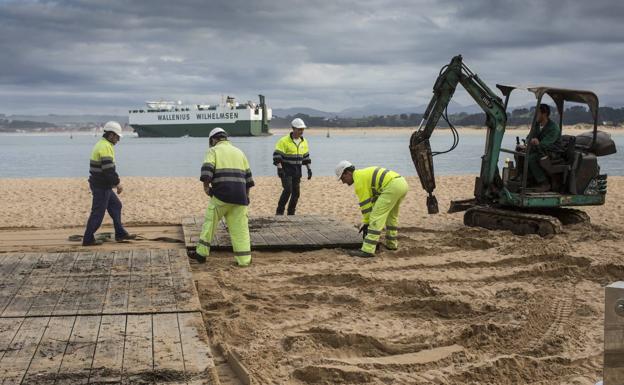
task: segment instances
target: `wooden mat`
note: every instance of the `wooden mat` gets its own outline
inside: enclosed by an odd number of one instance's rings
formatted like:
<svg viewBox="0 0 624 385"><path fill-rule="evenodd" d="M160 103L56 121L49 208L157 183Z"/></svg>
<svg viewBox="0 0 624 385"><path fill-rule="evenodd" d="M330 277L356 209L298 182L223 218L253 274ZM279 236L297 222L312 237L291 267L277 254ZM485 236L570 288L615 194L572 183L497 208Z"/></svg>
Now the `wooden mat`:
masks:
<svg viewBox="0 0 624 385"><path fill-rule="evenodd" d="M249 218L249 226L252 250L260 250L265 249L282 250L332 248L359 248L362 243L362 238L355 226L331 218L308 215L296 215L294 216L266 216ZM203 216L190 216L182 218L182 223L186 248L192 250L196 247L204 220ZM221 221L213 239L211 243L211 249L220 249L231 250L231 243L225 221Z"/></svg>
<svg viewBox="0 0 624 385"><path fill-rule="evenodd" d="M209 384L213 381L214 364L201 314L199 301L184 250L137 250L118 252L0 254L0 377L4 384L88 384L92 383Z"/></svg>

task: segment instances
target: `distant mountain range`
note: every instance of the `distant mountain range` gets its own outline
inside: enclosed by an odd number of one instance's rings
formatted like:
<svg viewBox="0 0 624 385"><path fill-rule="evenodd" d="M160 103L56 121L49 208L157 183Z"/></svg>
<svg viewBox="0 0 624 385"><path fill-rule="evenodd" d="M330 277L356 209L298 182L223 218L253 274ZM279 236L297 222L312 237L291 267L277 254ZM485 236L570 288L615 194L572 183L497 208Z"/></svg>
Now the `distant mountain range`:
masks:
<svg viewBox="0 0 624 385"><path fill-rule="evenodd" d="M371 116L375 115L379 116L416 113L423 113L426 109L428 105L405 106L401 106L381 104L369 104L358 107L350 107L337 112L329 112L305 107L277 108L273 108L273 115L281 117L292 116L298 114L303 114L316 117L333 118L331 117L350 118L357 118ZM482 112L481 108L475 104L467 106L451 101L448 107L449 114L453 114L463 112L470 114L475 113Z"/></svg>
<svg viewBox="0 0 624 385"><path fill-rule="evenodd" d="M42 122L51 123L56 125L71 124L77 124L102 123L113 120L123 124L128 124L128 116L106 115L59 115L55 114L41 115L6 115L0 114L0 119L16 120L21 121Z"/></svg>
<svg viewBox="0 0 624 385"><path fill-rule="evenodd" d="M386 104L369 104L367 105L347 108L337 112L326 111L305 107L279 108L273 108L273 115L282 118L299 114L304 114L313 117L332 118L336 117L341 118L358 118L374 116L383 116L415 113L420 114L424 112L427 106L424 104L412 106L405 105L401 106ZM102 124L107 121L114 120L124 124L128 124L128 115L97 115L93 114L77 115L47 114L49 115L28 115L24 114L6 115L0 113L0 120L5 119L12 120L50 123L60 126L67 124ZM483 112L479 106L475 104L465 106L451 100L448 107L448 114L456 114L461 113L474 114ZM530 108L534 106L531 102L527 104L509 107L508 111L521 108ZM606 106L617 108L614 104L606 104Z"/></svg>

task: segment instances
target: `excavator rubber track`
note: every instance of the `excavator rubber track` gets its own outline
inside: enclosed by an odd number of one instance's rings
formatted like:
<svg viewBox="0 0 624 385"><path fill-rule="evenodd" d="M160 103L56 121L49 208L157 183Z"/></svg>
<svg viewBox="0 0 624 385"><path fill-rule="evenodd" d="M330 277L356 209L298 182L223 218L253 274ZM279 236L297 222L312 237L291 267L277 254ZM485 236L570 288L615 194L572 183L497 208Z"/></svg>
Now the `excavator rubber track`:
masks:
<svg viewBox="0 0 624 385"><path fill-rule="evenodd" d="M521 235L536 234L544 237L557 234L562 232L562 223L555 217L547 215L523 212L513 210L483 206L476 206L467 210L464 215L464 224L468 226L477 227L481 227L493 230L507 230L517 235Z"/></svg>
<svg viewBox="0 0 624 385"><path fill-rule="evenodd" d="M557 218L561 223L564 226L582 223L590 223L590 218L588 214L581 210L570 208L557 207L555 208L550 208L538 209L531 212L531 213L545 215Z"/></svg>

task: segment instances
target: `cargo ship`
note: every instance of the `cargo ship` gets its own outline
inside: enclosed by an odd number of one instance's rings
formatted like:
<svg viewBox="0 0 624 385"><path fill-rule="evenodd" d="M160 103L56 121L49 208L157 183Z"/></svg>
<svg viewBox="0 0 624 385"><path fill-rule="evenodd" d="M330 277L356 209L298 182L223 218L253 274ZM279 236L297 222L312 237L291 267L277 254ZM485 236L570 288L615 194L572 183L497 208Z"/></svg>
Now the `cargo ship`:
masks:
<svg viewBox="0 0 624 385"><path fill-rule="evenodd" d="M269 125L272 115L271 109L266 106L264 96L259 94L259 104L249 101L243 104L236 101L234 97L229 96L216 105L202 104L184 104L180 101L175 102L167 101L146 102L146 108L129 110L129 124L140 137L207 137L213 128L220 127L227 131L230 136L258 136L269 135Z"/></svg>

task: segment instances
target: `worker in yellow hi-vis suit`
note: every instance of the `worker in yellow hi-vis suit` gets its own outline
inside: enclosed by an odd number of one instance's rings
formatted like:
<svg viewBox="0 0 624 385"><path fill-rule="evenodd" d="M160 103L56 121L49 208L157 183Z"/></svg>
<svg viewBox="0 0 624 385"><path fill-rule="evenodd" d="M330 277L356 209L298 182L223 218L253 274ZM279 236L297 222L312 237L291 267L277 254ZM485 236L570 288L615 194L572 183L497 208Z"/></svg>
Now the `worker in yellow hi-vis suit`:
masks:
<svg viewBox="0 0 624 385"><path fill-rule="evenodd" d="M225 217L233 248L235 259L239 266L248 266L251 262L251 255L248 219L249 190L254 184L248 161L244 153L229 142L227 134L222 128L217 127L210 132L209 137L210 148L207 153L202 167L200 180L203 182L205 191L211 198L205 214L205 219L196 250L195 258L200 262L204 262L210 251L210 243L221 218Z"/></svg>
<svg viewBox="0 0 624 385"><path fill-rule="evenodd" d="M405 179L395 172L381 167L370 167L356 170L354 166L348 161L341 161L336 167L336 174L339 180L348 185L354 185L362 216L362 225L360 229L364 239L360 250L349 252L350 255L361 257L373 257L381 234L384 228L386 229L385 246L390 250L398 250L398 224L399 208L408 191L408 185Z"/></svg>

